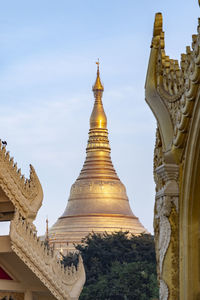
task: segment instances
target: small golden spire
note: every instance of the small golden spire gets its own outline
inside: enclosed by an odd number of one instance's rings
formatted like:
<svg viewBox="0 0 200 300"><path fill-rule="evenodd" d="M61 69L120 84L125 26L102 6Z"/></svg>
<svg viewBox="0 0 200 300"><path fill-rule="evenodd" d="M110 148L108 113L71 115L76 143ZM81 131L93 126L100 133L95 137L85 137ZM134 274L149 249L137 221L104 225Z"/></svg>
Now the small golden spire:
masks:
<svg viewBox="0 0 200 300"><path fill-rule="evenodd" d="M102 84L100 78L99 65L100 63L98 58L98 61L96 62L97 66L97 76L94 86L93 84L93 89L94 93L96 91L104 91L104 88Z"/></svg>
<svg viewBox="0 0 200 300"><path fill-rule="evenodd" d="M93 90L95 99L93 110L90 119L90 129L98 128L101 129L106 129L107 127L107 120L103 107L102 100L102 96L104 89L100 79L99 68L99 58L97 62L96 61L97 67L97 75L95 83L93 86Z"/></svg>

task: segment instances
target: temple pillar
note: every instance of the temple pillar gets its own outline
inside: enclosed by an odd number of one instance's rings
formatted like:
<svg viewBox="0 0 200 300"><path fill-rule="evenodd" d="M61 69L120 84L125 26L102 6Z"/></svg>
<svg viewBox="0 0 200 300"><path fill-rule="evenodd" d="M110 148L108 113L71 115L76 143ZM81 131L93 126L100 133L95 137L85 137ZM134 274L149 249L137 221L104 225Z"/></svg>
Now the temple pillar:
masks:
<svg viewBox="0 0 200 300"><path fill-rule="evenodd" d="M157 188L155 206L154 226L156 250L157 262L157 267L160 289L160 300L178 300L179 296L178 295L179 278L178 269L178 256L179 258L178 242L179 230L178 226L179 196L179 187L178 183L179 167L175 164L168 164L164 163L157 167L155 171L159 180L159 185L157 182Z"/></svg>

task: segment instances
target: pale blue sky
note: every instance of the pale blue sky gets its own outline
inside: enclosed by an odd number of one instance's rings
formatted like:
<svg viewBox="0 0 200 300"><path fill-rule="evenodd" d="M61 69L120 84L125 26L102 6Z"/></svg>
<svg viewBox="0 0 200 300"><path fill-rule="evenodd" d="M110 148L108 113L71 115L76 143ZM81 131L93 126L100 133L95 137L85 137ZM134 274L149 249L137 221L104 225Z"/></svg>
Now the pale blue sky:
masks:
<svg viewBox="0 0 200 300"><path fill-rule="evenodd" d="M191 44L191 36L196 33L199 12L198 1L162 0L121 1L117 0L97 1L49 1L19 1L0 1L0 116L0 137L8 143L7 148L27 176L29 163L33 164L41 181L44 192L44 200L36 221L39 234L45 231L45 219L47 215L51 226L63 212L67 203L70 187L80 173L85 157L85 149L88 137L89 119L93 104L93 95L91 90L96 74L95 61L99 56L101 76L105 91L103 101L108 120L109 137L112 149L112 160L119 176L126 187L132 209L147 229L152 232L154 197L154 187L152 170L156 123L152 114L144 99L144 85L150 50L154 18L156 12L163 12L164 28L166 35L166 52L170 57L179 59L180 53L185 52L185 46Z"/></svg>

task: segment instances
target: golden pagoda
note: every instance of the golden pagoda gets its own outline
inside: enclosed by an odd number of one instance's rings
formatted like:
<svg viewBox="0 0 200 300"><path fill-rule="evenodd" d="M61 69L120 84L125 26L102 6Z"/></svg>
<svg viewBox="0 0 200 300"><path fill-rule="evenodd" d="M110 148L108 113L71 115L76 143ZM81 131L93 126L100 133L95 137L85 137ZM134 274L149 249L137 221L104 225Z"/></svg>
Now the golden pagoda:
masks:
<svg viewBox="0 0 200 300"><path fill-rule="evenodd" d="M111 160L110 153L110 147L108 137L107 120L102 101L102 96L104 89L100 79L99 66L99 61L97 64L97 75L95 83L93 87L94 96L95 100L93 110L90 119L90 123L89 138L86 150L87 155L82 169L78 178L72 186L67 206L62 216L57 221L50 230L50 242L57 249L61 249L64 251L74 249L73 243L80 243L82 239L91 232L100 233L106 232L110 233L118 230L128 231L136 235L147 231L142 225L137 217L132 213L126 191L125 187L118 177Z"/></svg>

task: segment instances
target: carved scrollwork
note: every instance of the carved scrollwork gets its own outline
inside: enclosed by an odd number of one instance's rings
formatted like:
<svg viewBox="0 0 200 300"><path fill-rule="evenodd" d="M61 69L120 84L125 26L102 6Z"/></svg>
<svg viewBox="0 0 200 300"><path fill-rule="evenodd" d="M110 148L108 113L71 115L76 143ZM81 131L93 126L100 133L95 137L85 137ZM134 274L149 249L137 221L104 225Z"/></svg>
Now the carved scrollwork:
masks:
<svg viewBox="0 0 200 300"><path fill-rule="evenodd" d="M169 290L168 285L164 277L163 272L163 268L165 259L170 245L172 249L171 260L174 261L174 260L178 261L177 241L178 231L178 198L179 200L178 193L179 195L178 186L178 179L179 169L177 165L163 163L162 165L158 165L155 171L157 177L161 180L162 184L157 187L154 218L154 227L156 246L156 252L158 269L158 275L160 283L160 299L168 300ZM173 278L176 278L176 285L178 285L177 278L178 278L178 272L172 265ZM170 286L170 292L177 296L177 289L173 288L173 286Z"/></svg>
<svg viewBox="0 0 200 300"><path fill-rule="evenodd" d="M43 197L43 193L41 185L36 173L32 165L30 165L30 178L26 179L21 173L21 169L18 169L16 163L14 163L14 159L10 157L9 153L3 145L3 147L0 139L0 161L1 165L0 170L0 185L2 189L7 196L12 202L15 207L20 211L24 218L32 219L33 220L36 216L39 209L42 203Z"/></svg>
<svg viewBox="0 0 200 300"><path fill-rule="evenodd" d="M83 285L85 281L85 273L83 263L80 256L79 263L77 269L73 267L64 268L62 264L58 261L57 256L53 251L48 249L40 240L32 229L32 224L23 219L17 211L13 220L11 221L10 230L11 245L12 249L20 258L32 271L43 283L51 292L55 297L57 299L61 300L65 300L78 299Z"/></svg>
<svg viewBox="0 0 200 300"><path fill-rule="evenodd" d="M109 190L110 193L115 194L118 196L120 195L122 197L126 197L126 191L125 186L121 183L112 181L96 180L95 180L91 183L92 182L85 180L87 181L83 181L78 184L76 182L72 185L70 194L70 198L71 200L74 196L76 199L77 195L77 194L90 192L95 194L96 193L98 194L102 192L102 190Z"/></svg>
<svg viewBox="0 0 200 300"><path fill-rule="evenodd" d="M156 139L154 151L154 166L153 170L154 174L154 180L156 184L156 191L158 191L163 185L162 179L157 175L156 170L159 166L163 164L164 160L163 154L162 151L162 143L159 130L157 127L156 132Z"/></svg>
<svg viewBox="0 0 200 300"><path fill-rule="evenodd" d="M169 291L168 293L168 288L166 284L163 280L160 280L160 285L159 296L160 300L166 300L168 299Z"/></svg>
<svg viewBox="0 0 200 300"><path fill-rule="evenodd" d="M195 121L198 114L198 104L200 93L200 18L198 21L197 34L192 35L192 42L191 47L186 47L186 52L182 54L180 62L171 59L165 53L165 49L164 33L162 27L162 13L157 13L155 19L152 44L152 48L149 61L149 65L147 73L145 97L157 120L163 141L163 148L158 130L157 135L154 156L154 177L156 185L156 196L154 225L156 245L156 251L159 268L158 269L160 284L160 299L179 299L182 292L178 289L183 285L179 281L185 269L187 270L187 263L183 262L179 256L179 209L181 210L181 218L185 218L187 214L182 214L185 209L184 205L179 208L179 197L185 197L184 192L180 194L179 187L184 191L183 182L182 180L185 175L185 164L189 150L196 146L189 144L189 140L198 126ZM181 231L181 240L189 228L182 226ZM181 223L185 224L185 220L181 219ZM179 180L179 166L180 168L180 183ZM185 182L186 186L191 183Z"/></svg>
<svg viewBox="0 0 200 300"><path fill-rule="evenodd" d="M168 218L169 218L171 211L171 199L168 197L160 197L156 202L156 213L155 218L159 218L159 233L158 242L159 262L159 270L160 274L162 274L163 262L164 258L170 242L171 232L171 228L170 223Z"/></svg>
<svg viewBox="0 0 200 300"><path fill-rule="evenodd" d="M197 34L192 36L192 43L191 47L187 46L186 49L186 53L181 55L180 67L177 60L170 59L165 53L164 46L164 33L162 29L162 16L157 13L154 25L154 34L152 44L153 48L157 49L156 74L156 82L157 92L165 104L169 111L174 128L174 133L173 144L175 148L183 148L189 127L195 99L197 98L198 87L200 82L200 19L197 29Z"/></svg>

